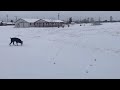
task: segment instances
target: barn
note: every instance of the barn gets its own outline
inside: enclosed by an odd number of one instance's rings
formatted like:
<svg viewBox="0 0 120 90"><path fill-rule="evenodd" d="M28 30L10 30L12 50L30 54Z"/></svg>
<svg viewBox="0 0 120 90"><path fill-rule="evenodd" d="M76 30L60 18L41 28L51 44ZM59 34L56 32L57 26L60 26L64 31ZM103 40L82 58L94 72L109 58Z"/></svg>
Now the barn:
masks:
<svg viewBox="0 0 120 90"><path fill-rule="evenodd" d="M15 27L17 28L21 28L34 27L36 25L34 25L36 21L40 20L38 19L25 19L22 18L18 19L15 23Z"/></svg>
<svg viewBox="0 0 120 90"><path fill-rule="evenodd" d="M15 22L15 27L19 28L23 28L23 27L27 28L28 27L59 27L63 26L64 22L62 20L58 20L46 19L21 19L23 18L19 19Z"/></svg>
<svg viewBox="0 0 120 90"><path fill-rule="evenodd" d="M44 22L44 27L59 27L63 26L64 22L62 20L58 20L46 19L42 19Z"/></svg>

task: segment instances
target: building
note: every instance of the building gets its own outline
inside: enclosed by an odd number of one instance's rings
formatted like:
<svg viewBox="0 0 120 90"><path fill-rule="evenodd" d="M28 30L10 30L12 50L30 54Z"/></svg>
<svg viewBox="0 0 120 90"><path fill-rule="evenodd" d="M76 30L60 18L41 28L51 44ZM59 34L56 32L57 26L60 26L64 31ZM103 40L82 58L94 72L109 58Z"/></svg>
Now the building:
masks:
<svg viewBox="0 0 120 90"><path fill-rule="evenodd" d="M111 15L110 17L110 22L112 22L113 21L113 17Z"/></svg>
<svg viewBox="0 0 120 90"><path fill-rule="evenodd" d="M6 25L15 25L15 23L13 22L6 22Z"/></svg>
<svg viewBox="0 0 120 90"><path fill-rule="evenodd" d="M92 25L103 25L98 21L94 22L93 21Z"/></svg>
<svg viewBox="0 0 120 90"><path fill-rule="evenodd" d="M0 21L0 26L3 26L3 21Z"/></svg>
<svg viewBox="0 0 120 90"><path fill-rule="evenodd" d="M15 23L13 22L6 22L0 21L0 26L6 26L11 25L15 25Z"/></svg>
<svg viewBox="0 0 120 90"><path fill-rule="evenodd" d="M0 21L0 26L7 26L7 23L3 21Z"/></svg>
<svg viewBox="0 0 120 90"><path fill-rule="evenodd" d="M75 23L76 22L71 22L71 25L74 25Z"/></svg>
<svg viewBox="0 0 120 90"><path fill-rule="evenodd" d="M15 27L18 28L22 28L35 27L58 27L62 26L64 22L62 20L58 20L46 19L25 19L22 18L18 19L15 23Z"/></svg>
<svg viewBox="0 0 120 90"><path fill-rule="evenodd" d="M18 19L15 23L15 27L17 28L21 28L34 27L35 26L34 23L40 19L23 19L22 18Z"/></svg>

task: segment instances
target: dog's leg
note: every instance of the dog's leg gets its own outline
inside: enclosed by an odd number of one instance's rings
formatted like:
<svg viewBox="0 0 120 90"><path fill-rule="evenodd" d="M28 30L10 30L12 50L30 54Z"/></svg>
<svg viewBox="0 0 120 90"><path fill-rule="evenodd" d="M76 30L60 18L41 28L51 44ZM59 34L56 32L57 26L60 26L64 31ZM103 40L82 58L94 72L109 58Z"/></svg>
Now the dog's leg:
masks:
<svg viewBox="0 0 120 90"><path fill-rule="evenodd" d="M13 40L13 45L15 45L14 42Z"/></svg>
<svg viewBox="0 0 120 90"><path fill-rule="evenodd" d="M11 45L13 41L11 40L10 44L8 45Z"/></svg>
<svg viewBox="0 0 120 90"><path fill-rule="evenodd" d="M18 47L18 43L16 41L16 43Z"/></svg>
<svg viewBox="0 0 120 90"><path fill-rule="evenodd" d="M21 47L23 45L23 41L21 41Z"/></svg>
<svg viewBox="0 0 120 90"><path fill-rule="evenodd" d="M11 41L9 45L11 45L12 42Z"/></svg>
<svg viewBox="0 0 120 90"><path fill-rule="evenodd" d="M24 42L21 42L21 47L23 43Z"/></svg>

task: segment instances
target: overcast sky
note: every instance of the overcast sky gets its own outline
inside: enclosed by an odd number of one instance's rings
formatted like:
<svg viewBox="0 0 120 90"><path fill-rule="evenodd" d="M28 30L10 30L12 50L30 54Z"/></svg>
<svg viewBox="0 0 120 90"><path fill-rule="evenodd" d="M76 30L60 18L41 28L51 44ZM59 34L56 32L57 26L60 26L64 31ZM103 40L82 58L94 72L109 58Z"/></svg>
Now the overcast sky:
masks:
<svg viewBox="0 0 120 90"><path fill-rule="evenodd" d="M60 14L60 19L65 20L66 20L70 17L71 17L76 20L76 19L80 19L80 18L82 19L86 17L95 17L93 18L98 19L100 16L102 20L106 20L105 19L109 20L109 17L112 16L113 16L113 19L116 20L120 20L120 11L0 11L0 20L6 20L6 16L8 13L8 19L15 19L15 15L16 16L19 18L46 18L57 19L58 15L59 12Z"/></svg>

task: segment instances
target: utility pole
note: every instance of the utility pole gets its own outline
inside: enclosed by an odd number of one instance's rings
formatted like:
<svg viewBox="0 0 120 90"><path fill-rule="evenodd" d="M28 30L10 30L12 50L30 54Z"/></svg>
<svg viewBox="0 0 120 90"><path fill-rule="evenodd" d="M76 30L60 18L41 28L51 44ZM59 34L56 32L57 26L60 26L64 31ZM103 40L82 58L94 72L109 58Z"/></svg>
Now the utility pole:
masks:
<svg viewBox="0 0 120 90"><path fill-rule="evenodd" d="M113 21L113 17L111 15L110 17L110 22L112 22Z"/></svg>
<svg viewBox="0 0 120 90"><path fill-rule="evenodd" d="M58 14L58 21L59 19L59 12Z"/></svg>
<svg viewBox="0 0 120 90"><path fill-rule="evenodd" d="M8 21L8 14L6 15L7 19L7 23Z"/></svg>
<svg viewBox="0 0 120 90"><path fill-rule="evenodd" d="M15 16L16 20L17 22L17 16Z"/></svg>
<svg viewBox="0 0 120 90"><path fill-rule="evenodd" d="M99 22L101 22L101 18L99 16Z"/></svg>

